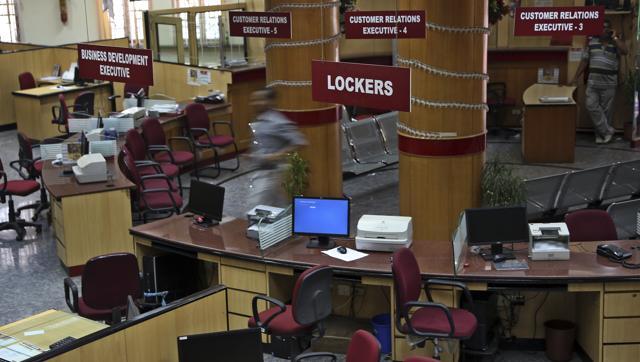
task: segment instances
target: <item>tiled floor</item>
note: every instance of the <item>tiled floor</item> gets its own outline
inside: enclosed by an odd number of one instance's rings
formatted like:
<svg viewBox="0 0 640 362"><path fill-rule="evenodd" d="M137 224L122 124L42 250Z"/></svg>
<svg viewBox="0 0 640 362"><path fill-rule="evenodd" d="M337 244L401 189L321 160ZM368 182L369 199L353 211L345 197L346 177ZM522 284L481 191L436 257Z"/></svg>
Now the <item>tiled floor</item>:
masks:
<svg viewBox="0 0 640 362"><path fill-rule="evenodd" d="M36 236L31 230L23 242L14 241L15 235L12 231L0 232L0 291L0 326L50 308L68 310L64 301L63 280L66 276L56 256L54 239L44 217L42 234ZM593 136L588 134L579 134L576 152L576 163L570 164L523 165L520 149L520 143L518 138L505 139L501 138L490 139L486 158L490 160L499 155L501 161L513 165L516 173L525 178L531 178L602 165L614 162L640 158L640 151L628 148L628 143L618 139L609 145L594 145ZM398 174L397 165L393 165L370 174L348 179L344 183L344 193L352 198L352 231L360 216L365 213L390 214L398 214ZM234 178L223 184L226 188L225 205L225 214L242 218L247 210L245 202L249 188L251 173L237 177L241 173L252 169L250 162L243 160L241 169L234 173L226 172L215 182L220 182L227 178ZM0 156L11 180L19 176L8 167L9 161L17 159L17 143L15 131L0 132ZM527 353L508 351L495 356L495 361L541 361L546 359L539 353ZM27 198L16 198L17 205L33 202L39 198L36 193ZM7 216L6 204L1 204L0 209L0 220L6 220ZM188 176L185 177L183 184L188 184Z"/></svg>

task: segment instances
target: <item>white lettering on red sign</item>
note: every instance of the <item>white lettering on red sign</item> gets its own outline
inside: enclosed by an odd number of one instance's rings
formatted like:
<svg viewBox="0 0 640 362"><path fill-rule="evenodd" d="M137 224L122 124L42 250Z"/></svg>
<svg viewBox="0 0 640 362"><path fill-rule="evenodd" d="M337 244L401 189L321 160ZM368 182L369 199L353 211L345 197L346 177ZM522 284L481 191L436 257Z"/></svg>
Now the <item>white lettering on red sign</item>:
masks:
<svg viewBox="0 0 640 362"><path fill-rule="evenodd" d="M333 79L331 75L327 75L327 89L331 90L344 91L355 93L390 96L393 95L393 83L390 81L385 81L377 79L360 78L337 76Z"/></svg>

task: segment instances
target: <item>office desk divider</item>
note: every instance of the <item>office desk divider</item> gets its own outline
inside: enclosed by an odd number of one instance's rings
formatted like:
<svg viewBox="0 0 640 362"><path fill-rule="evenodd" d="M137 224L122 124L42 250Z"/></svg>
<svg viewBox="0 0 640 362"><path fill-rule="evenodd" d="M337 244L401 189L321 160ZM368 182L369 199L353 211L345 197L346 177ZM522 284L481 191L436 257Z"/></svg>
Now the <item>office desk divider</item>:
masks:
<svg viewBox="0 0 640 362"><path fill-rule="evenodd" d="M109 118L103 118L103 123L104 129L109 129L114 128L119 133L125 133L129 130L134 128L134 118L119 118L111 117Z"/></svg>
<svg viewBox="0 0 640 362"><path fill-rule="evenodd" d="M88 132L97 128L98 128L99 118L71 118L68 120L69 132L72 133L76 133L84 131L84 132Z"/></svg>
<svg viewBox="0 0 640 362"><path fill-rule="evenodd" d="M464 210L460 215L459 222L457 227L453 233L452 239L453 263L454 261L453 269L455 274L461 271L464 266L464 259L465 251L467 247L467 235L466 218Z"/></svg>
<svg viewBox="0 0 640 362"><path fill-rule="evenodd" d="M262 251L288 238L292 235L292 217L291 213L272 223L267 223L257 224L258 232L259 246Z"/></svg>
<svg viewBox="0 0 640 362"><path fill-rule="evenodd" d="M116 156L118 152L117 141L115 140L101 140L97 141L93 141L89 142L89 153L99 153L106 157Z"/></svg>
<svg viewBox="0 0 640 362"><path fill-rule="evenodd" d="M56 159L58 154L62 154L63 158L67 158L68 152L67 143L54 143L52 144L41 144L39 148L40 148L40 156L42 160L51 160Z"/></svg>

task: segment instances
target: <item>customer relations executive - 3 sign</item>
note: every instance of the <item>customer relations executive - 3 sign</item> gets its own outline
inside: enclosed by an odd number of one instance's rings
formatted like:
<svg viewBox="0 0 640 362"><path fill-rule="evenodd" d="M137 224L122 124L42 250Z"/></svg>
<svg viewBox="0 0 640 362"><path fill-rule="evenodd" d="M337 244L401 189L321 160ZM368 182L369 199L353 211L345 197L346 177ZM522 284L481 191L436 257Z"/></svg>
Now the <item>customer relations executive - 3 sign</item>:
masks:
<svg viewBox="0 0 640 362"><path fill-rule="evenodd" d="M153 69L152 52L148 49L140 49L117 47L102 46L83 44L78 44L78 64L80 77L84 79L94 79L136 84L142 86L153 85Z"/></svg>
<svg viewBox="0 0 640 362"><path fill-rule="evenodd" d="M345 104L377 109L394 110L409 112L411 108L411 77L409 68L355 63L336 62L313 60L312 65L312 97L314 101Z"/></svg>

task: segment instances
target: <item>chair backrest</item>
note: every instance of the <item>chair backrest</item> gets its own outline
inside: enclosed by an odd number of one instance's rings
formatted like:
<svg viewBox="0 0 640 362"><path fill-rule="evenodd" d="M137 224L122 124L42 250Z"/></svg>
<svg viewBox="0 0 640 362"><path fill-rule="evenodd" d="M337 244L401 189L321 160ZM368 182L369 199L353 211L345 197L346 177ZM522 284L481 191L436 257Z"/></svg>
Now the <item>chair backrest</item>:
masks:
<svg viewBox="0 0 640 362"><path fill-rule="evenodd" d="M618 238L614 223L610 215L605 211L597 209L585 209L572 212L565 215L565 221L569 230L571 241L594 241L617 240Z"/></svg>
<svg viewBox="0 0 640 362"><path fill-rule="evenodd" d="M610 200L618 198L627 197L640 194L640 160L636 160L632 161L615 163L611 170L610 175L604 188L602 198L604 200Z"/></svg>
<svg viewBox="0 0 640 362"><path fill-rule="evenodd" d="M24 73L20 73L18 77L20 90L30 89L36 87L36 83L32 73L30 72L22 72Z"/></svg>
<svg viewBox="0 0 640 362"><path fill-rule="evenodd" d="M555 209L559 190L567 174L556 175L526 180L524 183L526 192L527 212L527 217L534 218L552 210Z"/></svg>
<svg viewBox="0 0 640 362"><path fill-rule="evenodd" d="M586 205L597 202L601 200L601 194L608 174L611 167L610 165L600 167L571 172L567 175L558 197L557 208L563 210L577 206Z"/></svg>
<svg viewBox="0 0 640 362"><path fill-rule="evenodd" d="M312 268L305 270L298 278L294 287L292 299L292 311L294 319L299 325L310 325L323 320L331 314L332 309L331 284L333 273L332 268L324 265L319 265Z"/></svg>
<svg viewBox="0 0 640 362"><path fill-rule="evenodd" d="M94 107L95 93L91 91L86 91L79 94L74 101L73 112L83 112L93 116L94 112Z"/></svg>
<svg viewBox="0 0 640 362"><path fill-rule="evenodd" d="M129 83L125 83L124 88L124 97L126 98L130 97L131 94L137 94L137 92L141 89L143 89L146 96L150 95L149 94L149 86L142 86L135 84Z"/></svg>
<svg viewBox="0 0 640 362"><path fill-rule="evenodd" d="M187 117L187 127L189 130L193 128L198 128L209 129L209 120L207 112L203 104L197 103L191 103L185 108L185 112Z"/></svg>
<svg viewBox="0 0 640 362"><path fill-rule="evenodd" d="M378 128L373 118L369 118L345 125L345 128L348 133L348 137L355 152L356 159L360 162L382 162L387 154Z"/></svg>
<svg viewBox="0 0 640 362"><path fill-rule="evenodd" d="M626 201L613 203L607 208L607 212L611 217L616 228L617 235L619 239L629 239L636 236L638 231L637 224L637 215L640 210L640 199Z"/></svg>
<svg viewBox="0 0 640 362"><path fill-rule="evenodd" d="M506 97L506 83L502 82L488 82L487 85L487 103L490 105L498 104L502 104Z"/></svg>
<svg viewBox="0 0 640 362"><path fill-rule="evenodd" d="M91 259L86 263L82 276L82 297L84 301L89 307L97 309L111 309L115 307L127 305L127 296L130 295L134 298L140 298L142 294L137 258L131 253L114 253L95 257Z"/></svg>
<svg viewBox="0 0 640 362"><path fill-rule="evenodd" d="M54 111L55 107L52 107L52 111L54 118L52 123L57 124L60 126L63 125L65 130L65 133L69 134L68 122L69 114L64 94L58 94L59 106L59 111L57 116Z"/></svg>
<svg viewBox="0 0 640 362"><path fill-rule="evenodd" d="M382 137L384 141L384 145L387 153L392 154L398 154L398 143L397 126L397 122L399 118L399 112L389 112L379 115L375 116L375 120L377 123L381 132Z"/></svg>
<svg viewBox="0 0 640 362"><path fill-rule="evenodd" d="M34 160L32 149L32 145L31 140L25 134L21 132L17 132L17 135L19 147L19 160Z"/></svg>
<svg viewBox="0 0 640 362"><path fill-rule="evenodd" d="M119 167L131 182L135 183L140 190L141 184L141 180L140 175L137 168L135 164L135 160L133 157L131 152L126 145L123 145L121 151L118 156Z"/></svg>
<svg viewBox="0 0 640 362"><path fill-rule="evenodd" d="M380 362L380 349L381 349L379 341L370 333L364 330L358 330L352 335L346 356L346 362Z"/></svg>
<svg viewBox="0 0 640 362"><path fill-rule="evenodd" d="M412 251L407 248L401 248L394 253L392 261L392 271L396 296L396 307L397 311L403 310L405 303L418 300L420 295L422 284L420 270L416 259ZM397 316L401 316L398 312Z"/></svg>
<svg viewBox="0 0 640 362"><path fill-rule="evenodd" d="M166 145L166 137L161 125L157 118L148 117L144 119L141 125L142 131L142 135L147 145Z"/></svg>
<svg viewBox="0 0 640 362"><path fill-rule="evenodd" d="M144 138L140 134L136 129L131 129L126 133L125 140L125 145L128 151L130 151L131 155L135 161L145 160L147 158L146 151L146 146Z"/></svg>

